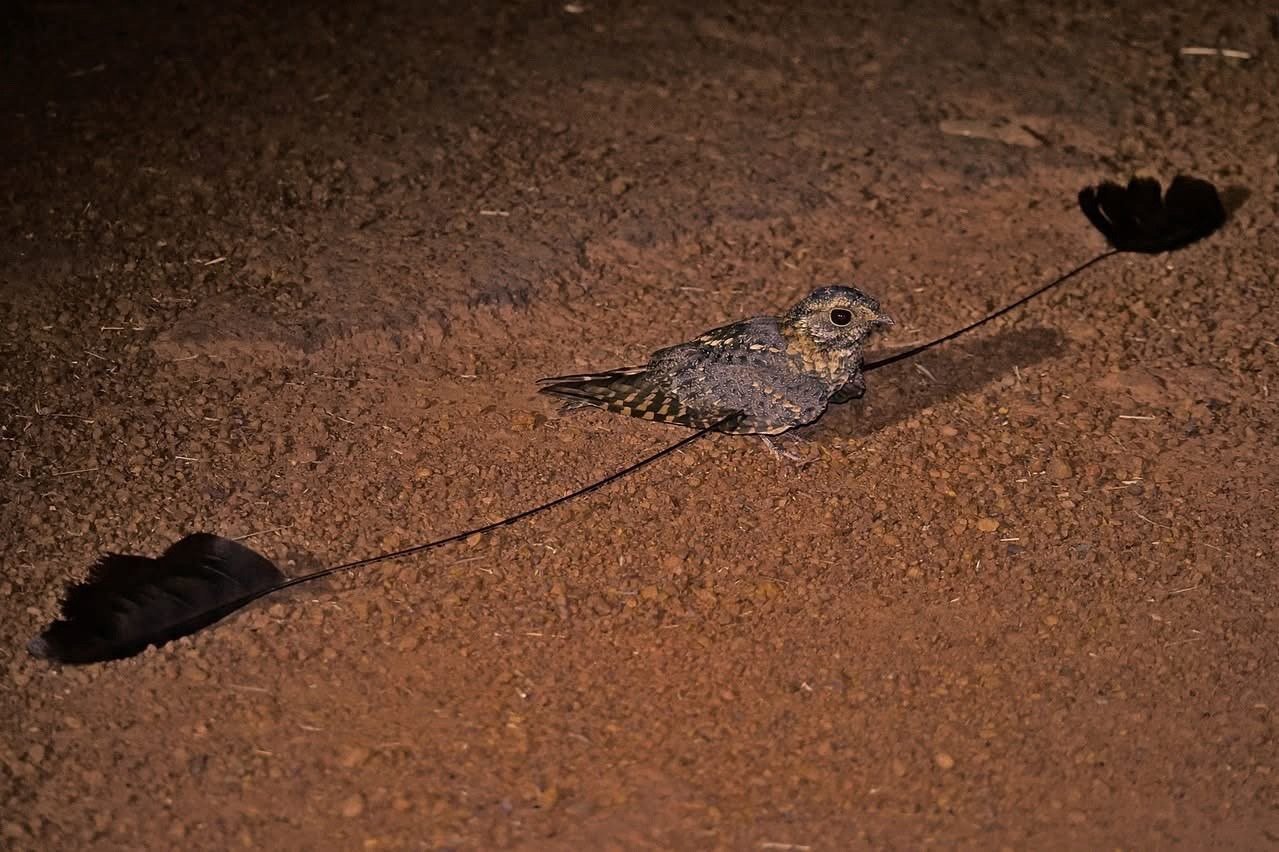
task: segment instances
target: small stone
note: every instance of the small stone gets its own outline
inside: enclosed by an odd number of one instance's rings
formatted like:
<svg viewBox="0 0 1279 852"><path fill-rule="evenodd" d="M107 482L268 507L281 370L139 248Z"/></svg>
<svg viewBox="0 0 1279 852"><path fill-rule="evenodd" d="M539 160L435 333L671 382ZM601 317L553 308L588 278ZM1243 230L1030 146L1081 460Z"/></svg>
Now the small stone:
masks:
<svg viewBox="0 0 1279 852"><path fill-rule="evenodd" d="M1061 480L1070 478L1073 474L1073 470L1069 464L1063 460L1059 459L1053 459L1048 465L1046 469L1047 474L1055 479Z"/></svg>
<svg viewBox="0 0 1279 852"><path fill-rule="evenodd" d="M538 805L542 810L551 810L559 800L560 794L558 787L554 785L550 785L544 790L540 791L537 797Z"/></svg>
<svg viewBox="0 0 1279 852"><path fill-rule="evenodd" d="M340 814L345 818L354 818L359 816L363 813L365 806L365 802L363 796L359 794L355 794L342 802L339 809Z"/></svg>
<svg viewBox="0 0 1279 852"><path fill-rule="evenodd" d="M998 521L989 517L982 517L977 521L976 525L979 530L987 533L996 531L1000 525Z"/></svg>
<svg viewBox="0 0 1279 852"><path fill-rule="evenodd" d="M763 600L770 600L778 596L781 591L779 584L771 580L764 580L757 584L755 590L756 597Z"/></svg>
<svg viewBox="0 0 1279 852"><path fill-rule="evenodd" d="M357 767L364 763L370 756L370 749L360 746L348 746L343 748L338 758L337 762L340 767L348 769Z"/></svg>
<svg viewBox="0 0 1279 852"><path fill-rule="evenodd" d="M951 770L955 765L955 761L953 757L947 753L943 752L938 752L934 758L935 763L941 770Z"/></svg>

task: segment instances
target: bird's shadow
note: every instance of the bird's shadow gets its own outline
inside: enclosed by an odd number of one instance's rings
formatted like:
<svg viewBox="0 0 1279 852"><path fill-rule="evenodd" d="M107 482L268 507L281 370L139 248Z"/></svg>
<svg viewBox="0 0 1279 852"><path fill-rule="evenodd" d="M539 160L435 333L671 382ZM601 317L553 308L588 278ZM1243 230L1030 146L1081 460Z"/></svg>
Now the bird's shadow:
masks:
<svg viewBox="0 0 1279 852"><path fill-rule="evenodd" d="M994 336L962 344L957 343L876 370L867 376L868 391L862 399L831 407L820 421L802 431L801 437L819 440L822 436L839 435L848 436L873 434L957 396L973 391L1014 372L1016 368L1024 368L1062 353L1065 348L1064 337L1055 329L1034 327L1009 329ZM889 353L876 353L876 357L890 357Z"/></svg>

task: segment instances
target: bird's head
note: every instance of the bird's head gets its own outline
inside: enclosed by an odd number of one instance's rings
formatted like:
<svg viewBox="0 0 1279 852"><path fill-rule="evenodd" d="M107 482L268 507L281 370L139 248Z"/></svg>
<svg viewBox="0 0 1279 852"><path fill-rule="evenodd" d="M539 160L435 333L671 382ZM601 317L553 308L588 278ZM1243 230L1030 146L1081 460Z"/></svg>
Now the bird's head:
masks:
<svg viewBox="0 0 1279 852"><path fill-rule="evenodd" d="M798 303L782 317L783 326L788 330L806 336L823 350L860 350L873 334L893 324L893 320L881 310L876 300L856 288L840 286L830 286L817 289Z"/></svg>

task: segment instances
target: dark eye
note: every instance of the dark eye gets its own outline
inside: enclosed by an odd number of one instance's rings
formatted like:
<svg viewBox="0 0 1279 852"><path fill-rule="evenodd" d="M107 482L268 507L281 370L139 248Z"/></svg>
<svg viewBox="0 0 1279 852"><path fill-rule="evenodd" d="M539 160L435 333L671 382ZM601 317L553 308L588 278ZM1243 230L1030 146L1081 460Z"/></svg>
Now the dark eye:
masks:
<svg viewBox="0 0 1279 852"><path fill-rule="evenodd" d="M847 326L852 320L852 313L848 309L837 308L830 311L830 319L833 324L837 326Z"/></svg>

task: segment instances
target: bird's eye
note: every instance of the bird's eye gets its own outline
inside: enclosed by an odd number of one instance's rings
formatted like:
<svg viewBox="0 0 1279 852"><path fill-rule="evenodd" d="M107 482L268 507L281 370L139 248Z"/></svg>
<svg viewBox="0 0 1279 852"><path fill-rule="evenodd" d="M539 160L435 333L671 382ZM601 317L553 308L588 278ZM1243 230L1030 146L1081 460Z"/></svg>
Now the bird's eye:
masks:
<svg viewBox="0 0 1279 852"><path fill-rule="evenodd" d="M847 326L852 320L852 314L849 310L841 308L835 308L830 313L830 319L833 324L837 326Z"/></svg>

